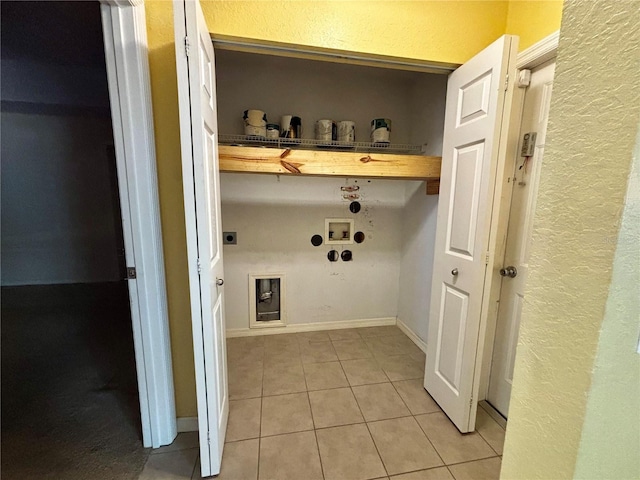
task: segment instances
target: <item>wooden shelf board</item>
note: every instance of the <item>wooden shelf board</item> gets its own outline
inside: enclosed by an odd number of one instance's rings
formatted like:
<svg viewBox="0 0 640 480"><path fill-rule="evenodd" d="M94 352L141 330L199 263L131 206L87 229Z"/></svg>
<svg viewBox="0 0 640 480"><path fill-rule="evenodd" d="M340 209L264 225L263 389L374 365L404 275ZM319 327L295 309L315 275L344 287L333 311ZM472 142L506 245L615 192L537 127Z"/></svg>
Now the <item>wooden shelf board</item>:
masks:
<svg viewBox="0 0 640 480"><path fill-rule="evenodd" d="M276 174L283 175L307 175L376 178L415 180L439 180L440 174L441 157L379 153L365 153L265 148L219 145L219 168L221 172Z"/></svg>

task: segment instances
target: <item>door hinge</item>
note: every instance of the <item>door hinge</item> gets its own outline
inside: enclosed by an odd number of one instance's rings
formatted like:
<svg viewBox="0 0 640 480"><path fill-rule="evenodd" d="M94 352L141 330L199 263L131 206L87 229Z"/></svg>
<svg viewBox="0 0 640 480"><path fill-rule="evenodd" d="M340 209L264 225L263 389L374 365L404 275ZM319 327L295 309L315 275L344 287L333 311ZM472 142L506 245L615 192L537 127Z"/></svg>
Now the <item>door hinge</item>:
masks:
<svg viewBox="0 0 640 480"><path fill-rule="evenodd" d="M136 267L126 267L126 278L127 280L136 279L137 277Z"/></svg>
<svg viewBox="0 0 640 480"><path fill-rule="evenodd" d="M488 265L490 257L490 253L488 252L486 252L485 257L485 264Z"/></svg>
<svg viewBox="0 0 640 480"><path fill-rule="evenodd" d="M210 433L208 431L207 433L207 444L210 445L211 443Z"/></svg>
<svg viewBox="0 0 640 480"><path fill-rule="evenodd" d="M189 55L189 53L190 43L188 37L185 36L184 40L185 54L188 58Z"/></svg>
<svg viewBox="0 0 640 480"><path fill-rule="evenodd" d="M197 270L198 274L201 274L201 263L199 258L197 261Z"/></svg>
<svg viewBox="0 0 640 480"><path fill-rule="evenodd" d="M473 397L471 397L470 400L470 407L473 407Z"/></svg>
<svg viewBox="0 0 640 480"><path fill-rule="evenodd" d="M507 73L505 77L504 90L506 91L508 90L509 80L509 74Z"/></svg>

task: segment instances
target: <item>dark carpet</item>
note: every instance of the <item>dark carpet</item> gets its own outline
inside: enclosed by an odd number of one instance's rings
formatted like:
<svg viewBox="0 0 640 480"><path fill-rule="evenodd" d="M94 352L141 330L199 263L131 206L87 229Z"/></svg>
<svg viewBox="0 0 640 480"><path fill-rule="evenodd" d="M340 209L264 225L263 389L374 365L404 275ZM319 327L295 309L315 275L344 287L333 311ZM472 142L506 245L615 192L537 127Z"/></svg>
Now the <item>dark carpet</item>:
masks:
<svg viewBox="0 0 640 480"><path fill-rule="evenodd" d="M126 282L104 284L8 287L2 287L1 387L1 476L3 480L18 479L136 479L144 466L150 450L142 447L139 405L131 325Z"/></svg>

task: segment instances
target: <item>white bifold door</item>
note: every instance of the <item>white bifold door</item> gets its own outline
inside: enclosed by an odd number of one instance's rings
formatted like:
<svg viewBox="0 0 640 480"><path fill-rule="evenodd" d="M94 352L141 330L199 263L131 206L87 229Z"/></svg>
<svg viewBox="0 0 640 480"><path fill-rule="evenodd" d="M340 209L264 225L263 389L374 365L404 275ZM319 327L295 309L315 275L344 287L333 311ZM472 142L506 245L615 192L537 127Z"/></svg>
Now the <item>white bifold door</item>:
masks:
<svg viewBox="0 0 640 480"><path fill-rule="evenodd" d="M496 228L491 225L498 207L494 199L500 192L496 188L496 173L504 166L505 144L511 95L508 76L514 77L518 38L505 35L453 72L448 80L442 162L428 336L424 386L461 432L474 431L480 374L481 359L491 283Z"/></svg>
<svg viewBox="0 0 640 480"><path fill-rule="evenodd" d="M223 283L222 239L220 210L214 51L198 0L175 0L174 5L175 35L184 200L196 381L201 470L202 476L217 475L220 471L229 406L227 387L224 308L222 291Z"/></svg>

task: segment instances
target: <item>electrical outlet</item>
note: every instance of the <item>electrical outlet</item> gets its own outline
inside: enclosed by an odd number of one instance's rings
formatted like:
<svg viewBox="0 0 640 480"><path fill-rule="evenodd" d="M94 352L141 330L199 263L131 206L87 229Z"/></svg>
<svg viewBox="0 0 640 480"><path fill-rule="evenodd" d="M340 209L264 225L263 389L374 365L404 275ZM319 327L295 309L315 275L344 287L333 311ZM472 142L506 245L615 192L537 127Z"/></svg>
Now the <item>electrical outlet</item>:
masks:
<svg viewBox="0 0 640 480"><path fill-rule="evenodd" d="M226 245L236 245L237 243L237 232L223 232L223 244Z"/></svg>

